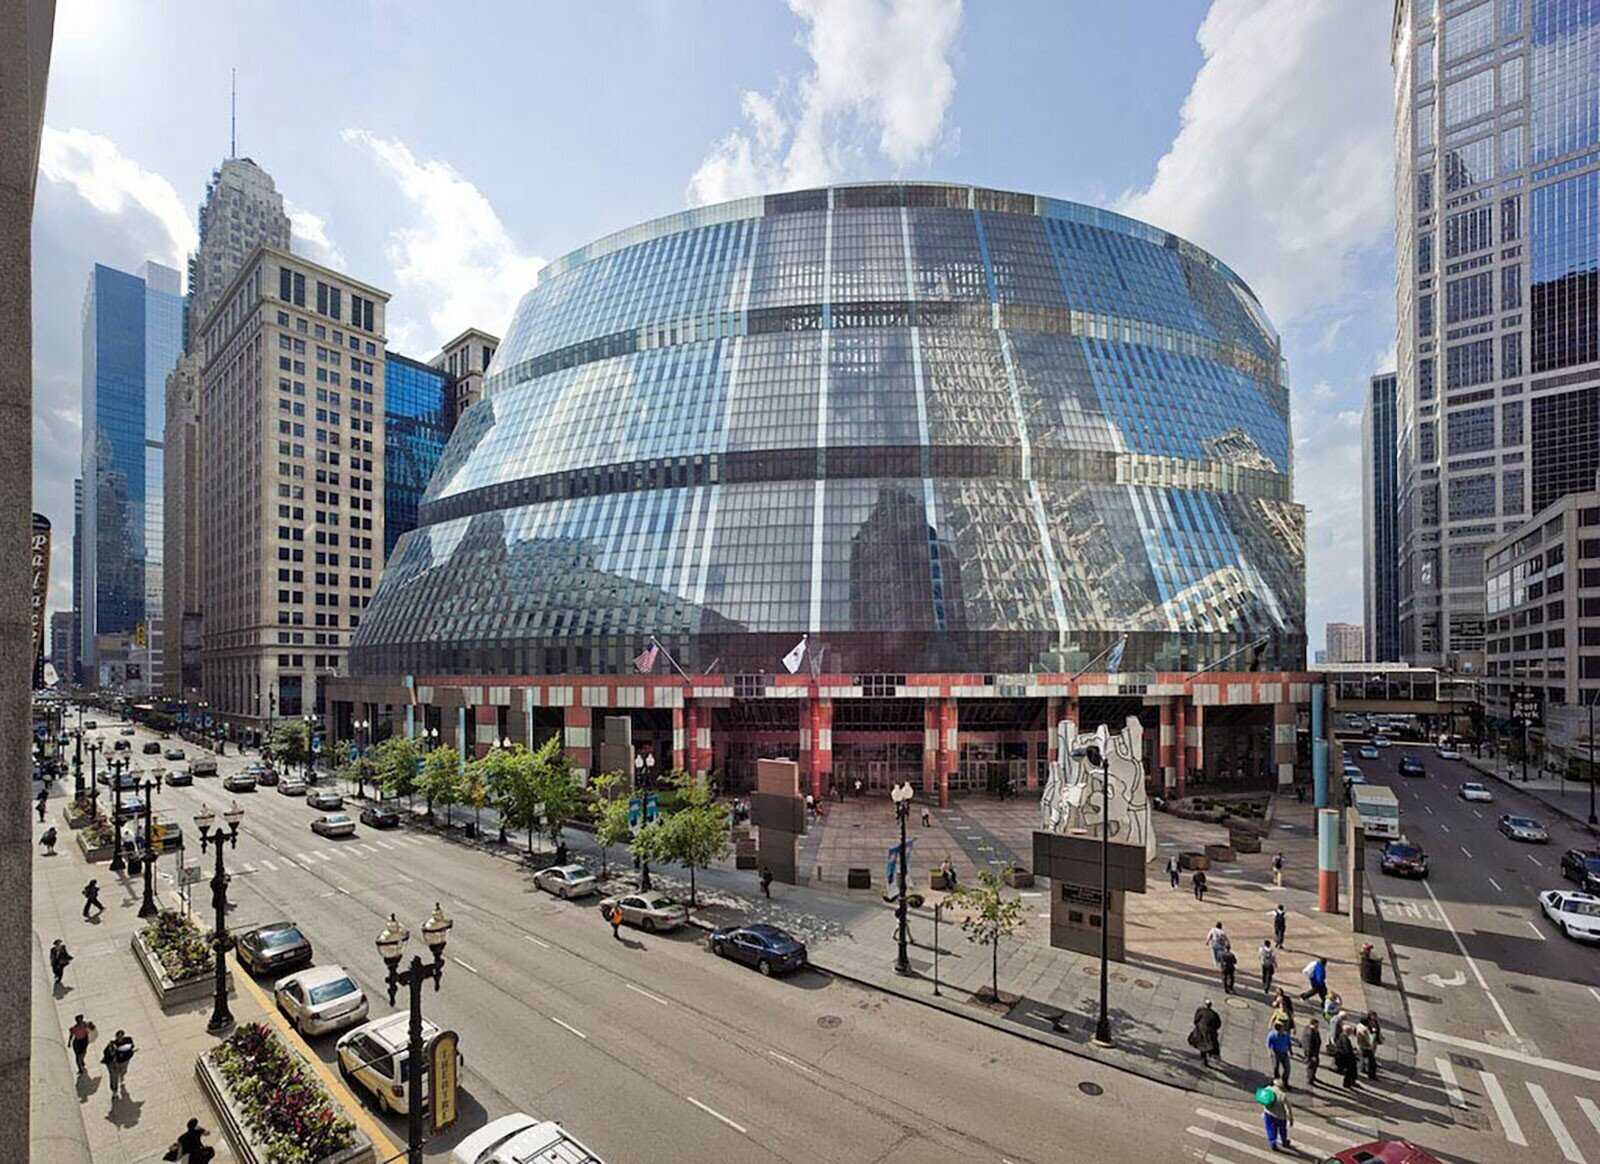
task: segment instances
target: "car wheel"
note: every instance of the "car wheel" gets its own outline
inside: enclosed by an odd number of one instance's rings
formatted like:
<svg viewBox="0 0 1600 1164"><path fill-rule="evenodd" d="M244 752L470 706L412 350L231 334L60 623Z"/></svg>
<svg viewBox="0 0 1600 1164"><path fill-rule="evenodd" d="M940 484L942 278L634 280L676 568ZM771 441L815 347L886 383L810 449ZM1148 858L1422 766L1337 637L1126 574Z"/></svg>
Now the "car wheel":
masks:
<svg viewBox="0 0 1600 1164"><path fill-rule="evenodd" d="M641 928L648 933L653 933L657 930L655 920L649 917L645 917L641 922Z"/></svg>
<svg viewBox="0 0 1600 1164"><path fill-rule="evenodd" d="M772 973L772 968L771 964L767 959L763 958L758 962L757 967L758 971L764 976L770 977Z"/></svg>
<svg viewBox="0 0 1600 1164"><path fill-rule="evenodd" d="M341 1056L338 1062L338 1069L342 1079L351 1089L359 1094L360 1089L355 1086L356 1081L353 1074L349 1069Z"/></svg>
<svg viewBox="0 0 1600 1164"><path fill-rule="evenodd" d="M719 957L727 957L725 948L723 944L719 942L713 941L711 945L712 952Z"/></svg>
<svg viewBox="0 0 1600 1164"><path fill-rule="evenodd" d="M1556 921L1557 928L1562 935L1571 938L1566 923L1562 921Z"/></svg>

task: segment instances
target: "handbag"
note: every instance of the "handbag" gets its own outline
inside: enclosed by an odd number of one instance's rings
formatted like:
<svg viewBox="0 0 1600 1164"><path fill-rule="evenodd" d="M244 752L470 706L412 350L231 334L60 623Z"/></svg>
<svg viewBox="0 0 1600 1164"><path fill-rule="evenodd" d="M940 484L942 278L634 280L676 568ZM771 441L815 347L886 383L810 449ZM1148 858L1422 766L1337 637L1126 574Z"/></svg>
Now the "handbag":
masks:
<svg viewBox="0 0 1600 1164"><path fill-rule="evenodd" d="M179 1158L181 1149L178 1143L174 1142L161 1157L162 1161L176 1162Z"/></svg>

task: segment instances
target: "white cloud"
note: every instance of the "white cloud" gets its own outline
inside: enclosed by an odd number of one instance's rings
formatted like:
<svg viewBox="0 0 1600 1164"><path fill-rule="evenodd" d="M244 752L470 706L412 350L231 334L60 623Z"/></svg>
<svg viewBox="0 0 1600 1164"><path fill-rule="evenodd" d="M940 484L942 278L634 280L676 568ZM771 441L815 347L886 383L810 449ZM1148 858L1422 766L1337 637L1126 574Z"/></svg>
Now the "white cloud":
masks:
<svg viewBox="0 0 1600 1164"><path fill-rule="evenodd" d="M285 209L290 221L294 249L317 262L335 269L343 269L348 265L344 254L328 235L326 220L321 216L286 199Z"/></svg>
<svg viewBox="0 0 1600 1164"><path fill-rule="evenodd" d="M444 160L418 158L404 142L355 128L343 130L344 141L367 150L393 178L414 212L413 224L393 229L385 252L394 269L399 295L390 303L390 335L415 352L436 351L440 344L471 325L503 335L519 298L531 288L544 259L522 251L481 190ZM429 326L427 334L418 331L411 317L424 316Z"/></svg>
<svg viewBox="0 0 1600 1164"><path fill-rule="evenodd" d="M1327 0L1215 0L1196 35L1205 58L1181 110L1181 128L1148 187L1124 195L1121 210L1186 237L1222 257L1251 283L1280 325L1350 292L1356 261L1365 250L1387 243L1393 214L1388 14L1382 4Z"/></svg>
<svg viewBox="0 0 1600 1164"><path fill-rule="evenodd" d="M962 21L962 0L788 0L791 10L808 26L802 39L813 67L794 87L781 86L775 95L746 91L739 102L747 125L718 140L690 179L686 195L693 206L765 192L826 183L865 161L886 160L897 172L924 159L939 142L956 85L950 57Z"/></svg>
<svg viewBox="0 0 1600 1164"><path fill-rule="evenodd" d="M82 129L59 130L46 125L41 144L40 173L49 181L71 186L79 196L101 214L113 217L139 211L155 219L167 238L167 253L157 259L181 270L198 241L194 219L169 181L124 155L111 139Z"/></svg>

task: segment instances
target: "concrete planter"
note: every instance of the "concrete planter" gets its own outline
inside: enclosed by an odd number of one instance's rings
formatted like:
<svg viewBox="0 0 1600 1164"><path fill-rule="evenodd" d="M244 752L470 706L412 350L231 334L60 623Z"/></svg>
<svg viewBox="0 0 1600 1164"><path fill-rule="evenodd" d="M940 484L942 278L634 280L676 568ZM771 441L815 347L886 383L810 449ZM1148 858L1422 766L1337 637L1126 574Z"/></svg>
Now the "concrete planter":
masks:
<svg viewBox="0 0 1600 1164"><path fill-rule="evenodd" d="M1034 876L1029 870L1021 868L1006 869L1003 875L1004 883L1015 889L1031 888L1034 884Z"/></svg>
<svg viewBox="0 0 1600 1164"><path fill-rule="evenodd" d="M135 956L156 993L161 1006L164 1011L194 1002L212 998L215 990L214 971L209 970L201 975L179 982L172 978L157 955L146 943L141 929L132 935L131 946ZM226 981L229 994L233 995L233 979L231 971L226 971Z"/></svg>
<svg viewBox="0 0 1600 1164"><path fill-rule="evenodd" d="M75 813L70 802L62 810L62 817L68 829L77 830L86 827L92 819L87 812Z"/></svg>
<svg viewBox="0 0 1600 1164"><path fill-rule="evenodd" d="M1252 832L1230 832L1230 846L1236 853L1255 854L1260 853L1262 846L1262 840L1260 836Z"/></svg>
<svg viewBox="0 0 1600 1164"><path fill-rule="evenodd" d="M1179 854L1179 868L1194 871L1201 871L1210 869L1211 862L1207 854L1195 851L1186 851Z"/></svg>
<svg viewBox="0 0 1600 1164"><path fill-rule="evenodd" d="M264 1164L266 1157L262 1148L251 1132L243 1111L235 1105L221 1072L211 1063L209 1053L203 1053L196 1060L196 1075L215 1111L229 1144L241 1164ZM319 1158L314 1164L374 1164L376 1156L372 1142L358 1129L355 1133L356 1142L348 1149Z"/></svg>
<svg viewBox="0 0 1600 1164"><path fill-rule="evenodd" d="M1231 862L1235 860L1236 856L1233 846L1222 844L1207 844L1204 848L1205 857L1211 862Z"/></svg>
<svg viewBox="0 0 1600 1164"><path fill-rule="evenodd" d="M91 846L88 842L85 832L80 831L75 834L76 842L86 861L93 863L107 862L111 860L114 850L113 844L109 843L98 846Z"/></svg>
<svg viewBox="0 0 1600 1164"><path fill-rule="evenodd" d="M947 890L951 887L947 884L947 880L941 869L935 867L930 870L929 879L929 888L935 890Z"/></svg>

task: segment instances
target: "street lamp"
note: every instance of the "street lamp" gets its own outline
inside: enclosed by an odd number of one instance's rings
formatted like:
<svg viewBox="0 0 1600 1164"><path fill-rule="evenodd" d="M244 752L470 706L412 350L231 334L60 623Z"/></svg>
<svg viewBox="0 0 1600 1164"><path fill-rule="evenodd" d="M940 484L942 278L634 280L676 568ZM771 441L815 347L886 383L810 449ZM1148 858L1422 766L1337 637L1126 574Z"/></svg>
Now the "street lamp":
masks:
<svg viewBox="0 0 1600 1164"><path fill-rule="evenodd" d="M911 971L908 955L907 879L906 872L908 861L907 820L909 816L911 802L915 794L911 784L906 782L892 788L890 793L900 831L900 841L898 855L897 947L896 974L909 975Z"/></svg>
<svg viewBox="0 0 1600 1164"><path fill-rule="evenodd" d="M409 991L409 1044L406 1068L408 1099L408 1164L423 1164L423 1143L421 1079L424 1053L421 995L423 983L430 980L438 993L444 967L443 953L452 923L437 902L434 911L422 926L423 939L432 955L432 963L425 963L420 956L413 955L409 967L402 972L398 968L409 933L393 913L374 943L387 968L386 986L390 1005L395 1005L398 988L405 985Z"/></svg>
<svg viewBox="0 0 1600 1164"><path fill-rule="evenodd" d="M315 725L318 718L313 714L307 714L302 717L306 725L306 740L305 763L306 781L309 785L314 783L313 749Z"/></svg>
<svg viewBox="0 0 1600 1164"><path fill-rule="evenodd" d="M77 706L78 714L78 727L74 734L75 742L74 769L75 799L81 799L83 792L82 774L83 726L83 705L80 701Z"/></svg>
<svg viewBox="0 0 1600 1164"><path fill-rule="evenodd" d="M499 822L499 843L503 845L508 842L507 829L504 813L497 808L497 818ZM509 751L513 746L513 741L507 736L498 741L499 748L503 751Z"/></svg>
<svg viewBox="0 0 1600 1164"><path fill-rule="evenodd" d="M357 733L356 745L358 761L363 757L365 749L362 742L362 736L371 728L371 720L366 718L353 721L352 726ZM358 782L358 798L364 799L364 774L362 765L358 762L356 767Z"/></svg>
<svg viewBox="0 0 1600 1164"><path fill-rule="evenodd" d="M137 915L142 918L153 916L159 912L154 893L154 872L156 852L153 836L153 798L160 790L160 781L152 777L138 786L143 798L144 850L143 860L144 864L143 900Z"/></svg>
<svg viewBox="0 0 1600 1164"><path fill-rule="evenodd" d="M114 792L114 809L112 821L113 843L113 858L108 867L110 871L121 873L126 866L122 852L121 812L122 806L122 785L121 776L127 769L129 761L113 759L108 761L108 769Z"/></svg>
<svg viewBox="0 0 1600 1164"><path fill-rule="evenodd" d="M1074 746L1070 753L1073 759L1087 759L1091 767L1099 770L1102 788L1101 851L1099 1010L1094 1040L1099 1045L1109 1047L1113 1045L1108 1016L1108 940L1110 901L1108 888L1109 834L1109 785L1108 760L1104 753L1106 728L1102 724L1097 741Z"/></svg>
<svg viewBox="0 0 1600 1164"><path fill-rule="evenodd" d="M91 765L91 778L89 787L90 803L91 807L90 816L91 821L97 818L98 813L97 790L97 758L103 746L102 742L97 739L84 746L89 753Z"/></svg>
<svg viewBox="0 0 1600 1164"><path fill-rule="evenodd" d="M223 847L236 847L243 812L234 801L221 816L227 829L218 828L213 831L216 816L207 807L193 817L200 835L202 854L210 844L215 846L215 871L211 882L213 907L215 912L213 939L215 987L213 1013L207 1025L208 1033L220 1034L228 1029L234 1021L228 1006L225 955L232 941L226 927L226 890L229 880L224 867Z"/></svg>

